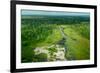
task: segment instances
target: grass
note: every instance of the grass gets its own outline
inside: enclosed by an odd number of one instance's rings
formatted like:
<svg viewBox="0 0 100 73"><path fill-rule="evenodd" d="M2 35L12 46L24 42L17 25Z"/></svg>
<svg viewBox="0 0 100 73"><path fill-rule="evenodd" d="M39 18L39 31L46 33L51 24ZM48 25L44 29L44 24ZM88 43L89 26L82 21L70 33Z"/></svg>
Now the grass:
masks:
<svg viewBox="0 0 100 73"><path fill-rule="evenodd" d="M90 42L89 39L87 39L87 38L81 35L81 33L79 33L81 31L81 29L77 31L75 29L72 28L72 29L70 25L68 27L66 25L65 30L64 30L65 34L68 36L67 41L66 43L68 47L68 51L66 55L67 55L67 58L71 59L70 57L74 58L74 59L76 59L76 60L85 60L85 59L89 59L90 58ZM84 26L82 25L83 27L86 26L85 24ZM80 27L77 27L79 29ZM87 27L88 27L88 24ZM76 28L76 27L73 27ZM84 32L84 31L83 32ZM87 33L86 34L87 34ZM70 56L70 57L69 57Z"/></svg>

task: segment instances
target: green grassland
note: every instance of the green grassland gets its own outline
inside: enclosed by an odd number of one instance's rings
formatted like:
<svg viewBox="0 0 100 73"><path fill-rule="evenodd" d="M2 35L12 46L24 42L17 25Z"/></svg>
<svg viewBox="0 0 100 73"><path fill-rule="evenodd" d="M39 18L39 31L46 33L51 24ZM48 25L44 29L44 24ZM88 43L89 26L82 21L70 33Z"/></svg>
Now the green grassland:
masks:
<svg viewBox="0 0 100 73"><path fill-rule="evenodd" d="M24 62L42 62L47 61L47 55L43 53L36 55L35 54L34 50L36 47L40 47L53 45L57 44L61 39L62 41L63 36L59 28L60 26L63 30L63 32L66 38L64 43L67 47L67 49L65 53L65 55L66 59L70 61L73 60L85 60L90 59L90 28L89 17L79 16L78 17L74 16L67 16L69 17L63 16L30 16L30 18L26 16L22 16L21 21L21 61ZM54 51L55 51L54 48L52 48L51 53ZM50 49L49 50L50 52Z"/></svg>

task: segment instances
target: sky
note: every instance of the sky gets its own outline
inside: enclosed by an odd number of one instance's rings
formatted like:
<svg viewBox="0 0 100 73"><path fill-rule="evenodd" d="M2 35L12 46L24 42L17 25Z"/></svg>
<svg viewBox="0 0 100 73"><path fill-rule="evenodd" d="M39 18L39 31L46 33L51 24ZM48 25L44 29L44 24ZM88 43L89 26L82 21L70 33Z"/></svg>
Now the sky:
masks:
<svg viewBox="0 0 100 73"><path fill-rule="evenodd" d="M69 15L76 16L89 16L91 14L88 12L68 12L56 11L45 11L33 10L21 10L21 15L43 15L56 16L69 16L67 15L71 16Z"/></svg>

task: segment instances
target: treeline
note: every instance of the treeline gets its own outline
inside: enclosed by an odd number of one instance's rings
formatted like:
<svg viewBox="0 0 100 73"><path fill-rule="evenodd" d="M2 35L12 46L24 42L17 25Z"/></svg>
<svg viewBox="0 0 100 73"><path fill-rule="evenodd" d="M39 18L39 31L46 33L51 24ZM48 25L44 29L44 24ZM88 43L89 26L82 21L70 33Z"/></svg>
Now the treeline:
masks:
<svg viewBox="0 0 100 73"><path fill-rule="evenodd" d="M90 20L91 19L87 16L26 16L24 17L23 15L21 20L23 21L22 24L39 24L37 25L44 24L74 24L72 23L77 24L78 24L82 22L89 22ZM28 18L27 19L27 17L28 17Z"/></svg>

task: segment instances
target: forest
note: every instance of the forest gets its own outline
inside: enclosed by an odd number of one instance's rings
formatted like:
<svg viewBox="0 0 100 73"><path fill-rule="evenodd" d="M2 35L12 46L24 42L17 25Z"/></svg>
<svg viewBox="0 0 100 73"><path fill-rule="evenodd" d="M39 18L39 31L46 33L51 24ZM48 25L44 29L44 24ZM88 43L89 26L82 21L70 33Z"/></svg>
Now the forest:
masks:
<svg viewBox="0 0 100 73"><path fill-rule="evenodd" d="M41 62L58 61L66 61L81 60L85 60L90 59L90 17L88 16L75 16L71 15L67 16L51 15L53 16L47 15L21 15L21 61L22 63L33 62Z"/></svg>

